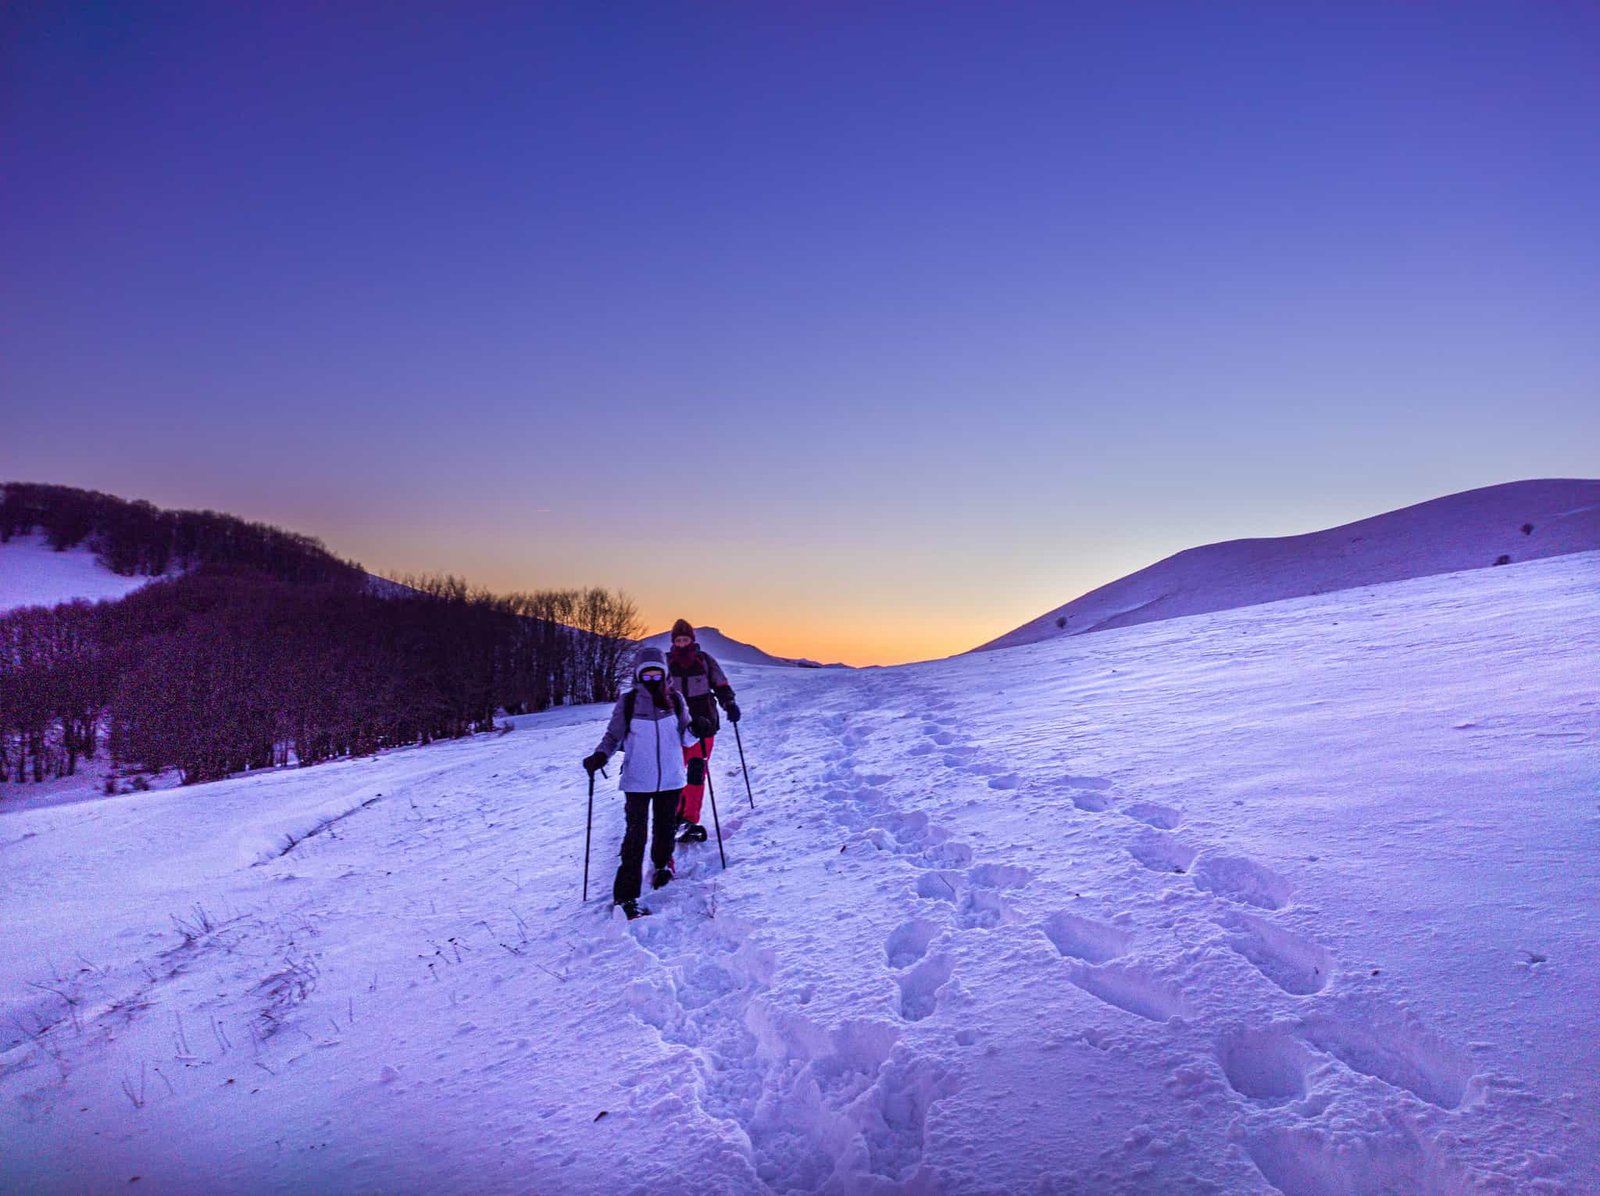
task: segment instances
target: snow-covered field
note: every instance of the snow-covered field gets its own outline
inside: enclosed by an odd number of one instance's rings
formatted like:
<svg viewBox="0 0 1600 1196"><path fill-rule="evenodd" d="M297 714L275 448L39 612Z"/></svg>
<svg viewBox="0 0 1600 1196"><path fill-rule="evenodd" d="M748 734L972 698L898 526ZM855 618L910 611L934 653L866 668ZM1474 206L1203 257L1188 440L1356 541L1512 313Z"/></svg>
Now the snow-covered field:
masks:
<svg viewBox="0 0 1600 1196"><path fill-rule="evenodd" d="M8 928L0 970L0 1187L9 1192L475 1192L1424 1193L1600 1191L1600 689L1600 554L1588 553L1230 610L903 668L852 671L734 668L758 808L746 804L731 735L719 740L715 778L730 867L718 870L715 844L679 849L684 878L655 896L656 916L628 925L607 911L621 805L604 781L596 798L591 903L580 905L586 788L578 761L599 737L600 708L522 717L514 733L209 785L0 815L0 890Z"/></svg>
<svg viewBox="0 0 1600 1196"><path fill-rule="evenodd" d="M120 598L152 580L145 576L123 577L100 564L92 550L82 546L58 552L51 548L39 533L15 537L0 546L0 613L19 607L35 605L51 606L78 598L94 601Z"/></svg>

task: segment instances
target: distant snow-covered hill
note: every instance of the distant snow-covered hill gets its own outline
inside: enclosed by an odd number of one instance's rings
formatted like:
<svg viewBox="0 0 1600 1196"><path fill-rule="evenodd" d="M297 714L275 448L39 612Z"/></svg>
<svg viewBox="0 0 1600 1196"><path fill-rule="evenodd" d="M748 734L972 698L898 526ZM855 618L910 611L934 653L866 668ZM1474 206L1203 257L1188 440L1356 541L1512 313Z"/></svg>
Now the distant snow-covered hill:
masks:
<svg viewBox="0 0 1600 1196"><path fill-rule="evenodd" d="M1235 540L1186 550L1091 592L973 650L981 651L1363 586L1545 558L1600 548L1600 480L1555 479L1521 481L1458 493L1327 530L1289 537Z"/></svg>
<svg viewBox="0 0 1600 1196"><path fill-rule="evenodd" d="M40 534L18 535L0 546L0 613L26 606L53 606L78 599L93 601L120 598L150 582L150 576L121 576L101 564L92 549L85 545L58 551L51 548Z"/></svg>
<svg viewBox="0 0 1600 1196"><path fill-rule="evenodd" d="M824 666L805 658L785 658L774 656L755 646L730 637L714 627L698 627L696 631L698 644L721 663L736 663L767 666L844 668L849 666L837 664ZM666 652L670 647L670 631L664 631L645 638L640 644L656 647Z"/></svg>

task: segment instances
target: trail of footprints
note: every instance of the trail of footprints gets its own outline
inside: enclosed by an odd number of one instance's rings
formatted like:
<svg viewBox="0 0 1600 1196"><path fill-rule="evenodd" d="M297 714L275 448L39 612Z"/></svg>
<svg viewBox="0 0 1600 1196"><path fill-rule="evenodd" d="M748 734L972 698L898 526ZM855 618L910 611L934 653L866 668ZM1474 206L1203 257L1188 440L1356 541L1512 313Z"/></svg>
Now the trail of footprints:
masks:
<svg viewBox="0 0 1600 1196"><path fill-rule="evenodd" d="M852 1190L874 1181L912 1182L922 1161L924 1128L930 1106L955 1090L949 1072L901 1042L901 1028L930 1016L953 969L947 956L926 954L941 927L928 920L902 927L885 947L890 968L900 969L898 1019L857 1019L827 1030L770 994L776 964L771 952L754 946L756 927L720 912L715 919L652 918L629 925L635 940L663 966L629 986L625 999L636 1016L656 1028L664 1042L684 1048L675 1069L632 1077L634 1104L654 1114L667 1111L690 1090L702 1111L743 1133L753 1174L773 1192L816 1191L828 1186ZM889 807L878 786L887 777L856 774L850 760L865 736L850 727L850 714L839 714L827 724L838 745L827 752L829 796L846 799L822 806L854 837L846 849L929 854L929 864L957 895L970 884L961 871L971 862L971 849L951 841L922 814L874 814ZM969 902L966 917L976 923L1000 914L981 897ZM809 987L797 994L802 1008L813 996Z"/></svg>
<svg viewBox="0 0 1600 1196"><path fill-rule="evenodd" d="M1246 857L1195 848L1173 833L1184 822L1181 810L1149 800L1118 805L1105 778L1071 775L1057 778L1056 786L1079 812L1123 817L1135 824L1125 849L1131 861L1154 873L1182 877L1217 904L1208 917L1227 936L1227 945L1296 1004L1270 1025L1225 1028L1215 1039L1214 1056L1231 1090L1262 1110L1299 1102L1309 1123L1327 1103L1309 1099L1312 1077L1333 1059L1356 1075L1399 1089L1442 1110L1458 1109L1470 1094L1475 1069L1466 1055L1400 1010L1360 998L1323 995L1334 973L1334 960L1324 946L1273 921L1293 900L1290 880ZM1084 992L1129 1014L1157 1023L1203 1016L1186 992L1137 959L1138 936L1127 914L1110 923L1063 910L1046 918L1040 928L1067 962L1066 980ZM914 856L921 871L913 886L918 897L950 904L954 928L992 927L1010 919L1004 892L1026 886L1032 877L1021 867L972 863L971 853L919 814L890 814L862 833L874 846ZM1458 1171L1427 1144L1412 1140L1345 1151L1327 1133L1287 1131L1279 1124L1249 1132L1245 1149L1267 1179L1287 1190L1360 1190L1374 1150L1407 1155L1399 1160L1422 1178L1452 1178ZM941 926L920 914L895 929L885 945L887 965L899 971L902 1018L915 1022L930 1015L953 972L949 960L935 949ZM937 752L948 767L984 778L995 789L1017 788L1018 777L985 759L977 749L960 745L935 702L923 716L924 754ZM854 793L858 806L874 795Z"/></svg>
<svg viewBox="0 0 1600 1196"><path fill-rule="evenodd" d="M775 1191L812 1191L854 1176L908 1182L921 1163L928 1108L956 1089L953 1077L902 1040L903 1030L932 1017L955 976L955 962L938 945L947 932L994 928L1015 920L1007 897L1033 881L1026 867L974 861L973 850L920 811L899 811L880 788L889 777L856 771L854 761L866 737L847 712L832 716L827 728L838 744L824 753L824 808L846 834L841 855L889 853L911 865L915 913L885 937L883 962L898 986L897 1021L861 1020L827 1031L763 999L774 971L770 954L751 948L750 928L724 916L690 926L681 919L654 919L636 929L638 940L664 964L668 985L639 980L627 993L631 1007L669 1042L689 1048L706 1061L700 1080L704 1111L742 1127L757 1177ZM1272 1024L1226 1028L1215 1038L1214 1057L1232 1091L1262 1110L1304 1101L1307 1120L1324 1106L1308 1098L1312 1077L1330 1061L1448 1111L1465 1101L1475 1072L1467 1056L1401 1011L1324 994L1335 964L1327 949L1271 919L1292 900L1292 882L1246 857L1195 849L1173 834L1184 821L1180 809L1145 800L1117 806L1104 778L1067 775L1054 782L1078 811L1121 816L1136 824L1125 850L1131 860L1153 873L1182 877L1218 903L1210 916L1231 949L1297 1005ZM1156 1023L1201 1016L1195 999L1138 959L1139 933L1126 913L1110 923L1065 910L1049 915L1039 927L1066 962L1065 980L1108 1005ZM1360 1181L1361 1154L1339 1150L1332 1135L1265 1124L1246 1135L1245 1150L1269 1181L1293 1191ZM946 704L933 700L922 715L924 737L911 754L932 755L1000 790L1018 788L1019 778L958 742ZM639 1100L672 1101L682 1076L640 1078ZM1407 1145L1420 1176L1452 1170L1414 1140Z"/></svg>
<svg viewBox="0 0 1600 1196"><path fill-rule="evenodd" d="M1245 1135L1245 1149L1264 1176L1284 1190L1309 1192L1363 1190L1373 1174L1373 1150L1394 1155L1384 1165L1408 1167L1421 1181L1460 1179L1460 1172L1430 1144L1414 1139L1343 1149L1333 1136L1308 1128L1327 1103L1310 1098L1312 1077L1333 1059L1358 1075L1398 1089L1442 1110L1459 1109L1470 1093L1475 1071L1466 1053L1422 1027L1410 1013L1357 996L1323 995L1336 967L1330 952L1313 940L1277 924L1271 916L1291 905L1294 885L1286 878L1246 857L1196 849L1171 833L1182 824L1182 811L1148 801L1114 807L1106 780L1068 775L1058 781L1075 808L1093 814L1119 814L1143 824L1130 836L1125 851L1134 862L1154 873L1188 877L1194 888L1218 901L1209 919L1228 935L1227 945L1295 1003L1271 1024L1226 1028L1215 1039L1214 1055L1231 1090L1261 1109L1304 1102L1305 1133L1263 1123ZM1125 913L1112 924L1063 910L1048 917L1040 927L1068 963L1067 979L1082 990L1129 1013L1157 1022L1198 1016L1182 989L1137 963L1138 936Z"/></svg>

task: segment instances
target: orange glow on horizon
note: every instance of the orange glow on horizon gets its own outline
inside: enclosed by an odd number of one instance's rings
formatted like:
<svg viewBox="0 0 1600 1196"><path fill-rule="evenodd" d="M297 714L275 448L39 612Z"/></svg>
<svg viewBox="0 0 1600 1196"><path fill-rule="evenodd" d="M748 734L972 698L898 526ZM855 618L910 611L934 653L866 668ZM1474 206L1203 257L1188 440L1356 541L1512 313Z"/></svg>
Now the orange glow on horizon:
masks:
<svg viewBox="0 0 1600 1196"><path fill-rule="evenodd" d="M858 667L896 665L943 658L966 652L1026 621L992 629L960 625L949 619L917 624L906 618L855 618L846 627L836 622L805 624L788 619L781 623L728 612L725 618L709 611L696 625L716 627L722 634L779 657L812 659L822 664L842 663ZM654 612L646 616L647 635L668 629L678 615L661 617Z"/></svg>

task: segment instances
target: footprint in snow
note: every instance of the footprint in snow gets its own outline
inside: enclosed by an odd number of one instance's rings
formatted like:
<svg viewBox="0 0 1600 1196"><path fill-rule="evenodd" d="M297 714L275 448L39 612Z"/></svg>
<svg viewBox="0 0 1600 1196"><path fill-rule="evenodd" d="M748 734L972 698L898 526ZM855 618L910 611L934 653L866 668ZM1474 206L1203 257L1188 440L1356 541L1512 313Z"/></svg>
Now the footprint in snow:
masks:
<svg viewBox="0 0 1600 1196"><path fill-rule="evenodd" d="M946 1068L926 1058L898 1051L886 1065L861 1116L860 1138L867 1151L866 1170L899 1186L912 1180L922 1162L927 1113L936 1102L957 1092L960 1083ZM851 1190L878 1190L884 1186L860 1183Z"/></svg>
<svg viewBox="0 0 1600 1196"><path fill-rule="evenodd" d="M1225 915L1220 924L1235 933L1228 946L1248 961L1269 980L1286 993L1304 996L1320 992L1327 984L1333 968L1333 958L1327 950L1315 942L1256 916L1235 912Z"/></svg>
<svg viewBox="0 0 1600 1196"><path fill-rule="evenodd" d="M1192 1007L1185 997L1177 990L1138 967L1112 963L1098 966L1074 964L1067 977L1071 983L1106 1003L1148 1020L1163 1022L1175 1016L1191 1016Z"/></svg>
<svg viewBox="0 0 1600 1196"><path fill-rule="evenodd" d="M872 1020L853 1020L829 1032L829 1051L812 1059L810 1070L822 1095L836 1108L842 1108L852 1102L872 1085L890 1056L901 1030L888 1022Z"/></svg>
<svg viewBox="0 0 1600 1196"><path fill-rule="evenodd" d="M1270 910L1280 910L1289 903L1293 890L1292 883L1266 867L1243 857L1207 855L1194 867L1194 882L1197 887L1234 901Z"/></svg>
<svg viewBox="0 0 1600 1196"><path fill-rule="evenodd" d="M967 874L968 884L975 888L1019 889L1026 886L1033 880L1032 873L1022 866L988 863L975 866Z"/></svg>
<svg viewBox="0 0 1600 1196"><path fill-rule="evenodd" d="M992 929L1011 920L1010 912L999 891L994 889L968 888L956 904L955 923L959 929Z"/></svg>
<svg viewBox="0 0 1600 1196"><path fill-rule="evenodd" d="M905 1020L914 1022L923 1020L936 1011L939 990L949 981L954 969L952 961L945 955L936 955L923 961L914 968L900 977L898 982L901 992L900 1013Z"/></svg>
<svg viewBox="0 0 1600 1196"><path fill-rule="evenodd" d="M1110 800L1101 792L1093 791L1071 792L1070 797L1073 804L1078 809L1086 812L1097 813L1106 811L1110 805Z"/></svg>
<svg viewBox="0 0 1600 1196"><path fill-rule="evenodd" d="M1236 1030L1225 1033L1217 1040L1216 1055L1230 1086L1241 1095L1272 1106L1304 1098L1308 1089L1308 1076L1315 1061L1310 1051L1287 1027L1275 1026L1265 1028Z"/></svg>
<svg viewBox="0 0 1600 1196"><path fill-rule="evenodd" d="M1470 1059L1442 1038L1421 1026L1413 1015L1390 1007L1348 1003L1340 1010L1320 1010L1300 1020L1297 1034L1312 1046L1340 1060L1351 1069L1412 1093L1422 1100L1446 1110L1461 1107L1476 1071Z"/></svg>
<svg viewBox="0 0 1600 1196"><path fill-rule="evenodd" d="M1397 1127L1379 1132L1333 1132L1316 1125L1277 1125L1249 1132L1243 1139L1244 1148L1257 1169L1277 1191L1315 1196L1342 1196L1347 1193L1388 1192L1458 1193L1482 1190L1482 1182L1450 1157L1440 1142Z"/></svg>
<svg viewBox="0 0 1600 1196"><path fill-rule="evenodd" d="M1186 873L1199 853L1163 832L1144 830L1128 850L1129 854L1145 868L1162 873Z"/></svg>
<svg viewBox="0 0 1600 1196"><path fill-rule="evenodd" d="M1161 830L1173 830L1182 823L1182 815L1179 810L1153 802L1138 802L1122 808L1122 812L1129 817Z"/></svg>
<svg viewBox="0 0 1600 1196"><path fill-rule="evenodd" d="M1104 778L1067 774L1058 778L1058 782L1064 787L1069 788L1097 791L1109 790L1112 786L1112 782Z"/></svg>
<svg viewBox="0 0 1600 1196"><path fill-rule="evenodd" d="M913 812L902 814L894 814L881 820L881 826L901 844L919 844L925 837L930 827L930 820L926 814L921 812Z"/></svg>
<svg viewBox="0 0 1600 1196"><path fill-rule="evenodd" d="M924 853L924 858L928 860L931 866L937 868L964 868L970 865L973 856L972 849L967 844L956 841L944 841L929 847Z"/></svg>
<svg viewBox="0 0 1600 1196"><path fill-rule="evenodd" d="M1043 930L1062 955L1094 964L1106 963L1127 953L1133 941L1132 934L1116 927L1062 911L1050 916L1043 924Z"/></svg>
<svg viewBox="0 0 1600 1196"><path fill-rule="evenodd" d="M960 873L940 870L928 870L918 876L915 887L917 896L928 899L954 902L958 901L964 880Z"/></svg>
<svg viewBox="0 0 1600 1196"><path fill-rule="evenodd" d="M929 945L939 932L939 927L934 923L925 919L915 919L901 925L888 936L885 946L887 961L891 968L902 969L910 966L923 958Z"/></svg>

